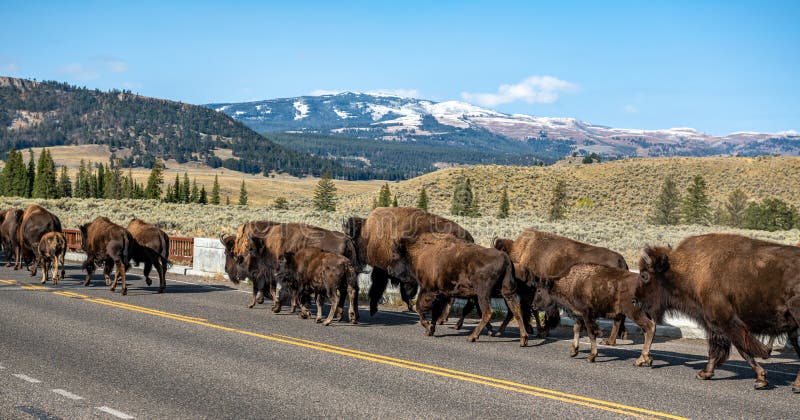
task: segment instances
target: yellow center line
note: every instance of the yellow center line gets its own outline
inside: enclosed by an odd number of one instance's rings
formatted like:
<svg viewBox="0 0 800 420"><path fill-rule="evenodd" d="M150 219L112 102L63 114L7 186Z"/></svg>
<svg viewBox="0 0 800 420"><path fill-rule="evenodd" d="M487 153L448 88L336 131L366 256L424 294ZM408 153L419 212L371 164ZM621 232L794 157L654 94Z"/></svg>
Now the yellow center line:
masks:
<svg viewBox="0 0 800 420"><path fill-rule="evenodd" d="M64 291L52 291L57 295L85 300L89 302L175 320L223 331L236 333L252 337L344 356L405 369L487 386L514 392L591 408L639 418L663 418L682 420L686 418L670 414L553 390L446 368L347 348L279 334L263 334L211 323L202 318L192 317L166 312L150 308ZM27 290L42 290L43 286L35 286Z"/></svg>
<svg viewBox="0 0 800 420"><path fill-rule="evenodd" d="M1 281L0 279L0 283L5 284L14 284L18 283L14 280L2 279Z"/></svg>

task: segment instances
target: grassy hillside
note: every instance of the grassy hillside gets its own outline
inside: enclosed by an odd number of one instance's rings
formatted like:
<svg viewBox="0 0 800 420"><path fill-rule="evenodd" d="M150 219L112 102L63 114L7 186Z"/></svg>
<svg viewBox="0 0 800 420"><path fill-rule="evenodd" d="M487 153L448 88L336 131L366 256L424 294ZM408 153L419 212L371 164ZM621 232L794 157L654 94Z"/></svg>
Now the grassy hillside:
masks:
<svg viewBox="0 0 800 420"><path fill-rule="evenodd" d="M800 157L762 157L752 158L722 157L717 158L667 158L629 159L596 164L561 164L545 167L476 166L444 169L406 181L390 184L393 193L397 192L399 205L415 205L419 189L424 185L428 192L432 211L446 214L449 209L454 184L460 177L469 177L479 198L484 215L495 215L503 186L508 186L512 214L541 218L546 216L552 188L557 180L562 179L567 182L567 190L571 206L567 219L594 219L646 221L666 176L673 176L682 193L693 176L699 174L705 177L713 207L722 202L731 191L740 187L752 199L776 197L800 208ZM359 211L370 207L374 194L359 194L346 197L341 204L344 209Z"/></svg>

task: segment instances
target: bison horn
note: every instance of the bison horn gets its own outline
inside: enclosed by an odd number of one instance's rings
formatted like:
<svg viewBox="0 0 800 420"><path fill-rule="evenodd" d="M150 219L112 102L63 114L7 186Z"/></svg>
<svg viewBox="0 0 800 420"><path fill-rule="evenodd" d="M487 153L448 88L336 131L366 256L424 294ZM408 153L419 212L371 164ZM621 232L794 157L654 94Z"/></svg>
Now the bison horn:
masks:
<svg viewBox="0 0 800 420"><path fill-rule="evenodd" d="M642 258L647 265L652 265L652 259L648 253L648 249L646 247L643 252Z"/></svg>

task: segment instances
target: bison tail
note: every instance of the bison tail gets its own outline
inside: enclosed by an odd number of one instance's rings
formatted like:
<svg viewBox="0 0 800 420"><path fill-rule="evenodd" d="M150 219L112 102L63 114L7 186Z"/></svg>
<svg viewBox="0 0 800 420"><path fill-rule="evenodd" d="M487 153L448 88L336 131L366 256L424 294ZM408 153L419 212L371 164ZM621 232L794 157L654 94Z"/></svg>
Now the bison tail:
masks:
<svg viewBox="0 0 800 420"><path fill-rule="evenodd" d="M161 236L162 246L162 254L159 256L161 260L162 264L166 270L172 267L172 263L169 259L169 253L170 245L169 238L164 232Z"/></svg>

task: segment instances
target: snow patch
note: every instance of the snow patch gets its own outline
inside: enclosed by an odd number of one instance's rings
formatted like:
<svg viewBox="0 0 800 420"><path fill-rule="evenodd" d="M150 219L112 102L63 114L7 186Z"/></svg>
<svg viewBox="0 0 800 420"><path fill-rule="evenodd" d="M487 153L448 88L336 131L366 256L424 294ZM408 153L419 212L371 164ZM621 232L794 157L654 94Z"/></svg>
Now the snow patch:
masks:
<svg viewBox="0 0 800 420"><path fill-rule="evenodd" d="M230 108L230 105L226 105L215 109L218 112L223 112Z"/></svg>
<svg viewBox="0 0 800 420"><path fill-rule="evenodd" d="M294 101L293 106L296 111L294 118L294 120L299 120L304 118L308 116L309 110L308 105L302 101Z"/></svg>
<svg viewBox="0 0 800 420"><path fill-rule="evenodd" d="M350 118L351 117L347 112L343 111L340 110L334 107L333 110L339 118L344 119Z"/></svg>

